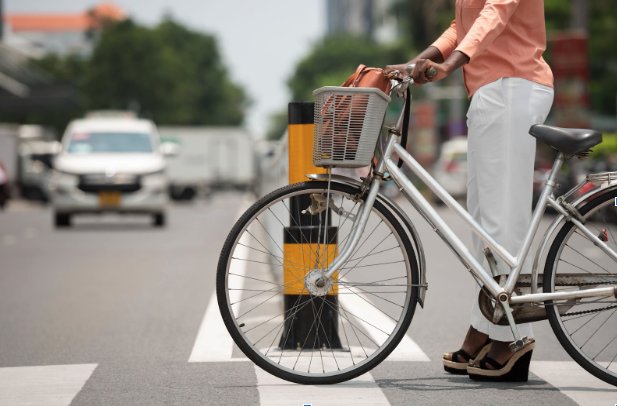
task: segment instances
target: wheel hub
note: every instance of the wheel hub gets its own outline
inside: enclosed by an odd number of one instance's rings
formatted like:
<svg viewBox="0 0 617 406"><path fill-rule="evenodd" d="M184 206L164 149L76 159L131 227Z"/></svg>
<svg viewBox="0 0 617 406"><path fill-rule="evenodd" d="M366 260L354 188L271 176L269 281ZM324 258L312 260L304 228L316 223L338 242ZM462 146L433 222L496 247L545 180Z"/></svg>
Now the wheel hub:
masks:
<svg viewBox="0 0 617 406"><path fill-rule="evenodd" d="M327 278L320 269L316 269L311 271L306 275L305 280L305 288L309 291L311 295L318 296L324 296L328 294L331 289L333 285L332 278Z"/></svg>

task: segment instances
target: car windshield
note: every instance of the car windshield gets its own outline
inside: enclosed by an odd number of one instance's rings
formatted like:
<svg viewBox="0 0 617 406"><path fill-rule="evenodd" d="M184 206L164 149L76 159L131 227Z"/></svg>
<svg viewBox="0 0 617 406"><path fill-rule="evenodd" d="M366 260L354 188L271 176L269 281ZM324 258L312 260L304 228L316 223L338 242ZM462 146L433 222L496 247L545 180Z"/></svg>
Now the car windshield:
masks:
<svg viewBox="0 0 617 406"><path fill-rule="evenodd" d="M153 150L150 135L146 133L95 132L73 133L68 148L68 153L74 154L95 153L151 153Z"/></svg>

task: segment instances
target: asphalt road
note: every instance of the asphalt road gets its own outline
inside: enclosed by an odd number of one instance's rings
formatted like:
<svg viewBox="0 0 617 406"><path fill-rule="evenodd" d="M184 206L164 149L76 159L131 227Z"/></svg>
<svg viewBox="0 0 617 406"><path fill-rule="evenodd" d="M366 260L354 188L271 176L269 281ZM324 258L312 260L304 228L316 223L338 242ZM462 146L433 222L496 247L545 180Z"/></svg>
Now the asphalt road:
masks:
<svg viewBox="0 0 617 406"><path fill-rule="evenodd" d="M347 404L341 400L358 389L352 385L329 386L326 399L310 399L320 389L271 382L250 363L236 357L239 362L189 362L212 295L217 261L224 240L235 220L246 196L231 193L218 195L211 201L170 207L168 227L159 230L151 227L149 218L83 216L68 230L53 230L50 209L19 203L0 215L0 405L226 405L269 404L268 391L280 396L277 404L304 405ZM536 323L535 334L538 344L534 357L534 373L527 384L482 384L444 373L440 361L443 352L458 350L467 327L473 292L473 280L420 217L414 214L427 254L429 288L424 309L418 308L408 334L431 360L427 362L385 362L374 370L363 385L368 396L381 396L381 404L460 404L557 405L617 403L617 390L578 370L554 337L547 322ZM467 243L471 234L455 216L444 211L444 218ZM216 354L221 348L206 349Z"/></svg>

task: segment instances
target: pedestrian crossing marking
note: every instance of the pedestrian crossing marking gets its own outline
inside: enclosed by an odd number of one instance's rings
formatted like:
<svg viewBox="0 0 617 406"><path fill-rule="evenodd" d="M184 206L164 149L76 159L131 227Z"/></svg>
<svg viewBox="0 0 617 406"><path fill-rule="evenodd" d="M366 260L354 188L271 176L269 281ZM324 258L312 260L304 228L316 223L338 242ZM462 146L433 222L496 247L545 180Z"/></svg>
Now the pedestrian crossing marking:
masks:
<svg viewBox="0 0 617 406"><path fill-rule="evenodd" d="M595 377L585 370L574 361L531 361L530 371L559 390L560 392L569 397L581 406L590 406L609 405L617 403L617 388L602 381Z"/></svg>
<svg viewBox="0 0 617 406"><path fill-rule="evenodd" d="M97 366L97 364L78 364L76 365L64 365L9 367L0 368L0 406L68 406L83 387Z"/></svg>
<svg viewBox="0 0 617 406"><path fill-rule="evenodd" d="M318 386L294 384L278 378L255 366L255 372L257 376L257 386L261 405L276 406L282 406L310 404L324 406L390 406L387 398L370 373L365 374L352 380L335 385L324 385Z"/></svg>

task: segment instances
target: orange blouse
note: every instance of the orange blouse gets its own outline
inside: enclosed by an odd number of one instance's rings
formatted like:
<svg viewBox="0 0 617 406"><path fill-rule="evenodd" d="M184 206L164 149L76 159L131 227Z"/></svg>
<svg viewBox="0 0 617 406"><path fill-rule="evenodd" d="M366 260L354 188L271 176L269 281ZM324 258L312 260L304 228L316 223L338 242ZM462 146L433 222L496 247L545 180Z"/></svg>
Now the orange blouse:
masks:
<svg viewBox="0 0 617 406"><path fill-rule="evenodd" d="M465 87L470 98L479 87L505 77L514 77L526 79L553 88L553 78L552 71L542 56L546 48L546 35L543 0L456 0L456 17L449 27L433 45L440 50L445 60L456 50L463 52L470 58L470 62L463 67Z"/></svg>

